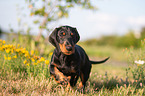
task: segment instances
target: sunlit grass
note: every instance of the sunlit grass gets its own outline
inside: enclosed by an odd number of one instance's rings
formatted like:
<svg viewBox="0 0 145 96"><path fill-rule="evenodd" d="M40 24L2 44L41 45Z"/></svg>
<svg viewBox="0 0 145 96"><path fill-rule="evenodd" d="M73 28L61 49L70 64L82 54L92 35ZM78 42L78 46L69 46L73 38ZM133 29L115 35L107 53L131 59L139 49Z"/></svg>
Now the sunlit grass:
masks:
<svg viewBox="0 0 145 96"><path fill-rule="evenodd" d="M117 61L127 61L127 56L124 56L124 49L122 48L118 48L111 46L99 46L95 45L89 46L82 43L79 43L84 49L90 58L96 58L96 57L100 58L104 58L110 56L110 59Z"/></svg>
<svg viewBox="0 0 145 96"><path fill-rule="evenodd" d="M112 65L109 61L104 64L100 65L93 65L89 80L88 81L85 90L79 90L78 87L80 80L78 82L76 86L76 87L66 91L65 87L60 85L55 82L53 78L50 77L49 72L49 61L52 54L53 53L49 53L49 55L43 57L41 56L36 55L34 50L29 51L25 48L21 47L21 44L15 45L11 44L7 44L7 42L3 40L0 40L0 95L5 95L3 96L12 95L29 95L36 96L40 95L53 96L87 96L128 96L128 95L133 96L133 95L140 96L145 95L145 79L138 76L140 76L140 72L144 74L145 72L144 70L142 71L136 71L136 67L139 70L144 69L144 63L143 65L136 66L138 65L133 62L136 60L140 60L145 61L144 52L144 44L142 48L138 50L134 49L118 49L118 50L112 47L112 48L108 46L107 47L91 46L82 45L83 47L91 58L95 57L101 58L108 57L108 55L112 57L111 60L115 60L116 59L121 61L125 60L125 57L128 61L127 57L129 57L129 67L127 68L133 68L132 70L128 70L126 71L127 66L119 66ZM132 72L137 73L135 74L140 78L139 79L134 78ZM99 51L101 55L96 55ZM94 53L89 53L89 51L96 52ZM126 72L128 72L128 76L127 77ZM117 65L117 61L116 64Z"/></svg>

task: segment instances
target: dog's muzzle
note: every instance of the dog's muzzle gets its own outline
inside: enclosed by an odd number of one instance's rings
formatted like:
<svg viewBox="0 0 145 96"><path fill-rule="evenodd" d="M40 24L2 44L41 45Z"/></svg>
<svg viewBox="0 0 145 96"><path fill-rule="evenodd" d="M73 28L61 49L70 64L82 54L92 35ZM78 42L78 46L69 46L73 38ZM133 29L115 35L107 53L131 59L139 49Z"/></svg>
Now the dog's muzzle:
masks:
<svg viewBox="0 0 145 96"><path fill-rule="evenodd" d="M71 46L66 46L66 50L71 51L72 51L73 47Z"/></svg>

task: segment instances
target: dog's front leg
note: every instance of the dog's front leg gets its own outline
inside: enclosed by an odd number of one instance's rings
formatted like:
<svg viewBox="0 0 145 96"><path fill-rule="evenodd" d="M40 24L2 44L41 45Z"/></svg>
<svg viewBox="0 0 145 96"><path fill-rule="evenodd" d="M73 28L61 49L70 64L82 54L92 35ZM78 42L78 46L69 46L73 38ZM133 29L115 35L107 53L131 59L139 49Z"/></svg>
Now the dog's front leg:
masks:
<svg viewBox="0 0 145 96"><path fill-rule="evenodd" d="M57 83L64 85L70 85L69 82L69 77L65 76L64 75L63 73L59 71L57 67L53 64L51 64L50 67L50 72L51 76L55 79Z"/></svg>

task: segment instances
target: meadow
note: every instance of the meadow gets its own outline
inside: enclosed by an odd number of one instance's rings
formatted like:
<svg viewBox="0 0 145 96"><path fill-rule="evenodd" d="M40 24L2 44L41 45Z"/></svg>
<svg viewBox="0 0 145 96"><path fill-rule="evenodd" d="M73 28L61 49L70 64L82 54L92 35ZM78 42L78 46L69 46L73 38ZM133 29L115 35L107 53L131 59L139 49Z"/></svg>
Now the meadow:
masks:
<svg viewBox="0 0 145 96"><path fill-rule="evenodd" d="M88 81L85 90L79 90L78 87L79 80L76 87L72 89L66 90L65 86L62 86L56 83L54 79L50 77L49 70L49 66L50 58L52 54L53 48L50 44L40 43L41 47L37 47L33 46L38 43L31 41L26 42L22 40L18 42L14 41L13 42L2 40L0 40L0 95L4 96L13 95L23 96L27 95L36 96L40 95L53 96L109 96L125 96L129 95L130 96L135 95L140 96L145 95L145 64L141 64L138 60L145 60L145 39L141 41L142 46L139 48L118 48L111 46L99 46L95 45L89 46L82 42L79 43L86 51L88 55L91 60L100 60L106 57L110 56L110 60L105 63L100 65L93 65L89 80ZM29 44L29 46L25 46L24 42ZM37 51L41 48L41 51Z"/></svg>

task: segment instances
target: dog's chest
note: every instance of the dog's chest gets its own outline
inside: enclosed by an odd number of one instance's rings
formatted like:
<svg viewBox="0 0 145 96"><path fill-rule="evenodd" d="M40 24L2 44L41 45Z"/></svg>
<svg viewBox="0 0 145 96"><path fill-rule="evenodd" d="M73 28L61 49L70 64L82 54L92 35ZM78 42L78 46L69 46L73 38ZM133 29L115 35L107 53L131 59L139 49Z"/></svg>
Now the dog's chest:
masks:
<svg viewBox="0 0 145 96"><path fill-rule="evenodd" d="M58 68L65 74L70 74L78 72L77 71L75 67L73 66L62 66Z"/></svg>
<svg viewBox="0 0 145 96"><path fill-rule="evenodd" d="M63 73L68 74L77 73L77 72L79 68L77 67L79 67L77 62L74 60L76 58L66 57L62 57L64 58L60 59L60 64L59 68Z"/></svg>

